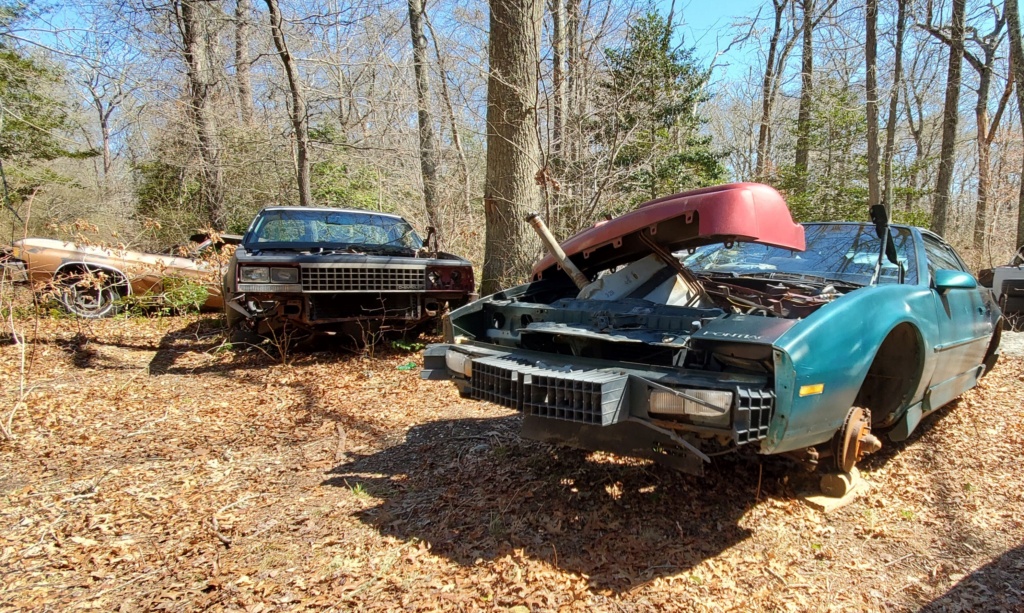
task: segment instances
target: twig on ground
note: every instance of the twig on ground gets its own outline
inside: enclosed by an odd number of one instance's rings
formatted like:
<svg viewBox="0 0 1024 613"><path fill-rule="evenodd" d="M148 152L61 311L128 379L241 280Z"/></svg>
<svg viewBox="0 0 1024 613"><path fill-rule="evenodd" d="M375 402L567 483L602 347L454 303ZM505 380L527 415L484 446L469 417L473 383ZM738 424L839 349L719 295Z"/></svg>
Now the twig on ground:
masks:
<svg viewBox="0 0 1024 613"><path fill-rule="evenodd" d="M889 567L916 555L915 553L911 553L891 561L885 564L884 567Z"/></svg>
<svg viewBox="0 0 1024 613"><path fill-rule="evenodd" d="M220 531L218 522L216 516L212 516L210 522L212 531L217 538L228 548L231 546L232 542L229 538L223 535Z"/></svg>

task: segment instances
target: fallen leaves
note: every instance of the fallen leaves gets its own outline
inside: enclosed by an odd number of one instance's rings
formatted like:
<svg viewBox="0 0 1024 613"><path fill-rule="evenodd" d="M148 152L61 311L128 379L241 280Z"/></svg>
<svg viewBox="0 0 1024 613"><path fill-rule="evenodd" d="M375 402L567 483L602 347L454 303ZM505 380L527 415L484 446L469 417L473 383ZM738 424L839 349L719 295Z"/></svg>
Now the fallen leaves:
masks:
<svg viewBox="0 0 1024 613"><path fill-rule="evenodd" d="M977 602L1022 602L998 578L1024 571L1024 475L1017 464L1024 444L1024 387L1018 379L1024 360L1007 358L977 390L927 420L911 442L888 445L863 466L872 488L864 498L833 515L820 515L794 497L803 475L781 460L753 457L721 457L705 478L693 478L644 462L520 441L517 418L504 409L461 399L450 386L418 379L416 354L383 351L373 359L328 352L296 354L290 365L275 364L261 354L218 350L221 332L209 317L84 321L43 319L30 345L29 393L14 425L16 440L0 449L0 610L337 610L605 610L912 609L940 597L937 606L977 608ZM9 402L18 372L12 346L0 346L0 402Z"/></svg>

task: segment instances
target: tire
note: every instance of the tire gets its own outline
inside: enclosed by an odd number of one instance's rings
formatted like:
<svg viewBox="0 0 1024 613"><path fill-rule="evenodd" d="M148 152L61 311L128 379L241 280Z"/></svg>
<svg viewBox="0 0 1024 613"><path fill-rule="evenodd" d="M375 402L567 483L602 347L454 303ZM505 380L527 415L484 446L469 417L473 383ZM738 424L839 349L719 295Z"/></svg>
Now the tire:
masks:
<svg viewBox="0 0 1024 613"><path fill-rule="evenodd" d="M87 319L98 319L112 316L118 313L120 309L118 302L121 296L117 288L117 284L109 281L103 282L90 275L73 275L65 278L59 283L60 301L65 310L76 316Z"/></svg>

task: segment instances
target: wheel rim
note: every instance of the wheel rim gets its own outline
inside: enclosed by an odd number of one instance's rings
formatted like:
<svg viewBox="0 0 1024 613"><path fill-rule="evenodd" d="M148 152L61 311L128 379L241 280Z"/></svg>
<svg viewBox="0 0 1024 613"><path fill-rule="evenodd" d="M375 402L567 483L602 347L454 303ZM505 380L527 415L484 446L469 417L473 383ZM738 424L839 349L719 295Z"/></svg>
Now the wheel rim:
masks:
<svg viewBox="0 0 1024 613"><path fill-rule="evenodd" d="M88 280L78 280L67 285L64 294L64 303L68 310L77 315L88 317L94 317L104 315L112 306L114 301L113 290L105 285L98 285Z"/></svg>

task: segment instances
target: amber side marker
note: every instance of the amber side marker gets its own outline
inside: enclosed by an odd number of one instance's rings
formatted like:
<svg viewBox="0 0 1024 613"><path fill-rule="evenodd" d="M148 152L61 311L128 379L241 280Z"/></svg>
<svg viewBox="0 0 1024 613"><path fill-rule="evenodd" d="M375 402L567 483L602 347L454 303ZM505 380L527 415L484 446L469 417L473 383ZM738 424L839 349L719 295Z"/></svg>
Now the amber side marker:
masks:
<svg viewBox="0 0 1024 613"><path fill-rule="evenodd" d="M805 385L800 387L799 392L799 396L802 397L812 395L817 395L823 393L824 385L823 383L817 383L819 384Z"/></svg>

